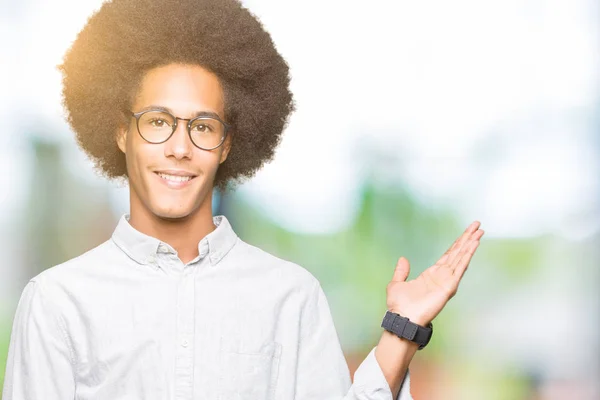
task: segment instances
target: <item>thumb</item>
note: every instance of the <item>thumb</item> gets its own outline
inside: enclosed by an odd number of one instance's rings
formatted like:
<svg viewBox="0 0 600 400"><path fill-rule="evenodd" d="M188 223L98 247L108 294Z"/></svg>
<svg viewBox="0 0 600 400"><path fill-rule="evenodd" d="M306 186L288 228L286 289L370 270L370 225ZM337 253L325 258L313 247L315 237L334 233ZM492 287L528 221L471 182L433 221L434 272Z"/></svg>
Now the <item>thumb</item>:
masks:
<svg viewBox="0 0 600 400"><path fill-rule="evenodd" d="M408 260L404 257L400 257L400 258L397 263L392 280L393 281L398 281L402 282L406 281L410 271L410 265Z"/></svg>

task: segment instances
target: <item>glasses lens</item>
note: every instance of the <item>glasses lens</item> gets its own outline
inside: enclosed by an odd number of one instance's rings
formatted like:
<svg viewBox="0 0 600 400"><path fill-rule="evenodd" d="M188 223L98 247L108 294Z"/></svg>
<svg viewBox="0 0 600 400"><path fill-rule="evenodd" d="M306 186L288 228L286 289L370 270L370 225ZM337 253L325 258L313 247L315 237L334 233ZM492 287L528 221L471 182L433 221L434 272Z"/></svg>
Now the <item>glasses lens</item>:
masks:
<svg viewBox="0 0 600 400"><path fill-rule="evenodd" d="M165 141L170 136L173 131L174 117L167 113L158 111L150 111L141 115L138 122L139 131L145 140L155 143L159 143Z"/></svg>
<svg viewBox="0 0 600 400"><path fill-rule="evenodd" d="M225 125L220 121L212 118L202 117L191 121L190 133L193 141L198 147L209 149L220 145L225 135Z"/></svg>

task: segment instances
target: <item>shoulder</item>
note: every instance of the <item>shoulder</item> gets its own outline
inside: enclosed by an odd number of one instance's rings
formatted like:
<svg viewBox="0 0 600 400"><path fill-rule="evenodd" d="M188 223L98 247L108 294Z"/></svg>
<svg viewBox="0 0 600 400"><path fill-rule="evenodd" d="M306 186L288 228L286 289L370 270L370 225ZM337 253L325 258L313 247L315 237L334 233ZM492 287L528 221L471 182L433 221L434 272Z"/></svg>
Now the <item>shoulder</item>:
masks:
<svg viewBox="0 0 600 400"><path fill-rule="evenodd" d="M50 295L59 291L63 291L70 287L74 287L82 283L83 280L104 264L111 254L111 250L114 244L111 240L107 240L99 245L87 251L80 255L48 268L31 278L29 282L39 288L39 290Z"/></svg>

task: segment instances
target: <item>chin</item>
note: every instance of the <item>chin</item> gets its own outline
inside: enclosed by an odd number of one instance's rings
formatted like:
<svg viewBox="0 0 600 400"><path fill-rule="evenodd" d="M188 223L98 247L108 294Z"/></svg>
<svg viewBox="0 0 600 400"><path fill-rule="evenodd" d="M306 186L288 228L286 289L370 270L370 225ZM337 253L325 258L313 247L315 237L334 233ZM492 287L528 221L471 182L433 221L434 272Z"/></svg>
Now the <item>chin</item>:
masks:
<svg viewBox="0 0 600 400"><path fill-rule="evenodd" d="M183 219L193 214L194 209L190 207L154 207L152 211L153 214L160 219L171 220Z"/></svg>

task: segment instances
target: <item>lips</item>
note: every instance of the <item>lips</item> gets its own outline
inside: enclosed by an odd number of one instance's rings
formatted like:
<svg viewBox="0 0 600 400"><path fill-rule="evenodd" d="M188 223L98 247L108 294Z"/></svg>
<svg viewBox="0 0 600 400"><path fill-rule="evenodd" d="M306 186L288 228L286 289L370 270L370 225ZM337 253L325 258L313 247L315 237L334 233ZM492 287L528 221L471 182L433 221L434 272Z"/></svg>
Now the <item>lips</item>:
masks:
<svg viewBox="0 0 600 400"><path fill-rule="evenodd" d="M186 182L194 178L192 177L194 176L173 175L157 172L157 175L166 180L172 181L175 182Z"/></svg>
<svg viewBox="0 0 600 400"><path fill-rule="evenodd" d="M187 186L197 175L186 171L180 170L162 170L153 172L160 178L160 180L164 183L169 187L174 188L181 188Z"/></svg>

